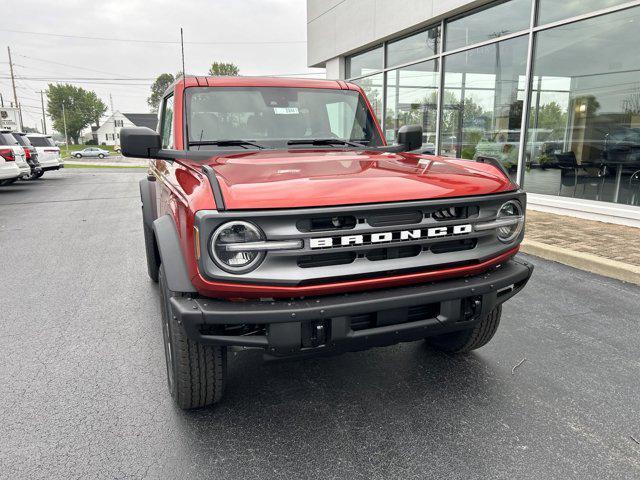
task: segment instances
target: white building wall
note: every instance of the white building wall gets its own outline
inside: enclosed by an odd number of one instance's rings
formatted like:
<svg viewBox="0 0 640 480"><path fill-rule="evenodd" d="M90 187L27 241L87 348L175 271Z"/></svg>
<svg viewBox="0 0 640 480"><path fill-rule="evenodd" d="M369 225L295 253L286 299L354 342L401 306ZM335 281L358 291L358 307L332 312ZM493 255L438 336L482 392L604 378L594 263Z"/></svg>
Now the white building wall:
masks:
<svg viewBox="0 0 640 480"><path fill-rule="evenodd" d="M344 68L340 69L339 64L329 65L330 60L376 44L384 40L421 27L430 25L446 17L486 4L487 0L345 0L307 0L307 44L308 66L313 67L327 67L327 78L344 78Z"/></svg>
<svg viewBox="0 0 640 480"><path fill-rule="evenodd" d="M119 145L120 130L124 127L133 127L135 126L128 118L118 111L117 111L105 121L96 132L97 134L97 140L99 145ZM116 126L116 121L118 122L118 126Z"/></svg>

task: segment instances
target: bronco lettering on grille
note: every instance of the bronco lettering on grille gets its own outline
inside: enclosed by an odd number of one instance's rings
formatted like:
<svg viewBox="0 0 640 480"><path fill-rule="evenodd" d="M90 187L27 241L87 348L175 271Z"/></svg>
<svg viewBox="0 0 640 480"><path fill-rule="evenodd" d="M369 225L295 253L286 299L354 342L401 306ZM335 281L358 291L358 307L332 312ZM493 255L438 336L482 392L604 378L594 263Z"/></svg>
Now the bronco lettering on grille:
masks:
<svg viewBox="0 0 640 480"><path fill-rule="evenodd" d="M310 249L320 249L388 243L407 241L428 238L434 238L468 234L472 232L473 228L471 224L464 224L462 225L444 226L428 228L395 231L391 232L380 232L364 234L356 234L332 237L316 238L310 239Z"/></svg>

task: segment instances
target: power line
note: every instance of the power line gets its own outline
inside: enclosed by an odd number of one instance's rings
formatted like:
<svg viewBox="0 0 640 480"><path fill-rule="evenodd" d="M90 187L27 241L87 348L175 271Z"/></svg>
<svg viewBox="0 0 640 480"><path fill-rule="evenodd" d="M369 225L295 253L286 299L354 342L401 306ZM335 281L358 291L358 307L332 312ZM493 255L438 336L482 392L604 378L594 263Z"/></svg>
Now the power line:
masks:
<svg viewBox="0 0 640 480"><path fill-rule="evenodd" d="M50 33L46 32L33 32L20 30L4 29L0 29L0 31L21 34L49 36L63 38L67 38L88 40L111 41L133 43L158 44L170 44L179 45L181 41L158 40L136 39L130 39L103 37L98 37L74 35ZM268 45L301 44L307 44L306 40L295 40L293 41L236 41L232 42L218 41L212 42L194 41L184 42L185 44L200 45Z"/></svg>
<svg viewBox="0 0 640 480"><path fill-rule="evenodd" d="M81 70L89 71L97 73L109 74L113 74L113 71L105 71L83 67L75 65L69 64L48 60L33 57L20 54L15 54L23 58L24 58L41 62L73 68ZM123 74L119 74L124 77L130 77ZM34 68L32 67L26 67L22 66L25 68Z"/></svg>
<svg viewBox="0 0 640 480"><path fill-rule="evenodd" d="M78 77L56 76L34 76L16 75L16 77L25 80L87 80L91 81L92 80L100 81L104 80L111 81L151 81L155 79L146 77L136 78L110 77Z"/></svg>

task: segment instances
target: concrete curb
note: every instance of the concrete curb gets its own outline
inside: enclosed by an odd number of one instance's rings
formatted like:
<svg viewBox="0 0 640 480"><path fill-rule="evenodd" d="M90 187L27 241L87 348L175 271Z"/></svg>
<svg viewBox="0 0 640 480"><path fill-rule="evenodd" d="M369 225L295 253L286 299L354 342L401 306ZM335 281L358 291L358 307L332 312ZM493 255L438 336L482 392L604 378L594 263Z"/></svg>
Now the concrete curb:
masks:
<svg viewBox="0 0 640 480"><path fill-rule="evenodd" d="M525 239L521 246L520 252L529 254L571 266L576 268L638 285L640 285L640 266L633 265L597 256L592 254L579 252L538 242Z"/></svg>
<svg viewBox="0 0 640 480"><path fill-rule="evenodd" d="M67 165L79 166L88 168L95 167L114 167L137 168L146 168L147 166L146 164L132 163L127 163L105 162L93 162L69 161L65 161L64 164Z"/></svg>

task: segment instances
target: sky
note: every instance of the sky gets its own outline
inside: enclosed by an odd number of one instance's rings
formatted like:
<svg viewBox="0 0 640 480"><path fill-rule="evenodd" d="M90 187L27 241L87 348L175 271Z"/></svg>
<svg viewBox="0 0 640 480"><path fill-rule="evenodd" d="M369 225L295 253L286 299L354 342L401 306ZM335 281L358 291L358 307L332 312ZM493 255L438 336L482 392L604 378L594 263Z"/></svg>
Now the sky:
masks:
<svg viewBox="0 0 640 480"><path fill-rule="evenodd" d="M40 90L46 90L48 83L72 83L94 91L110 109L110 94L113 100L113 109L126 113L143 113L149 111L146 101L152 80L163 72L174 73L181 70L180 43L180 26L184 29L186 72L190 74L205 74L213 61L232 62L239 66L241 75L271 75L294 74L310 77L324 78L324 70L306 68L306 0L101 0L20 0L3 4L0 28L0 90L6 107L13 100L7 50L10 45L17 83L18 98L23 107L24 125L39 128L41 123ZM70 37L98 37L102 40Z"/></svg>

